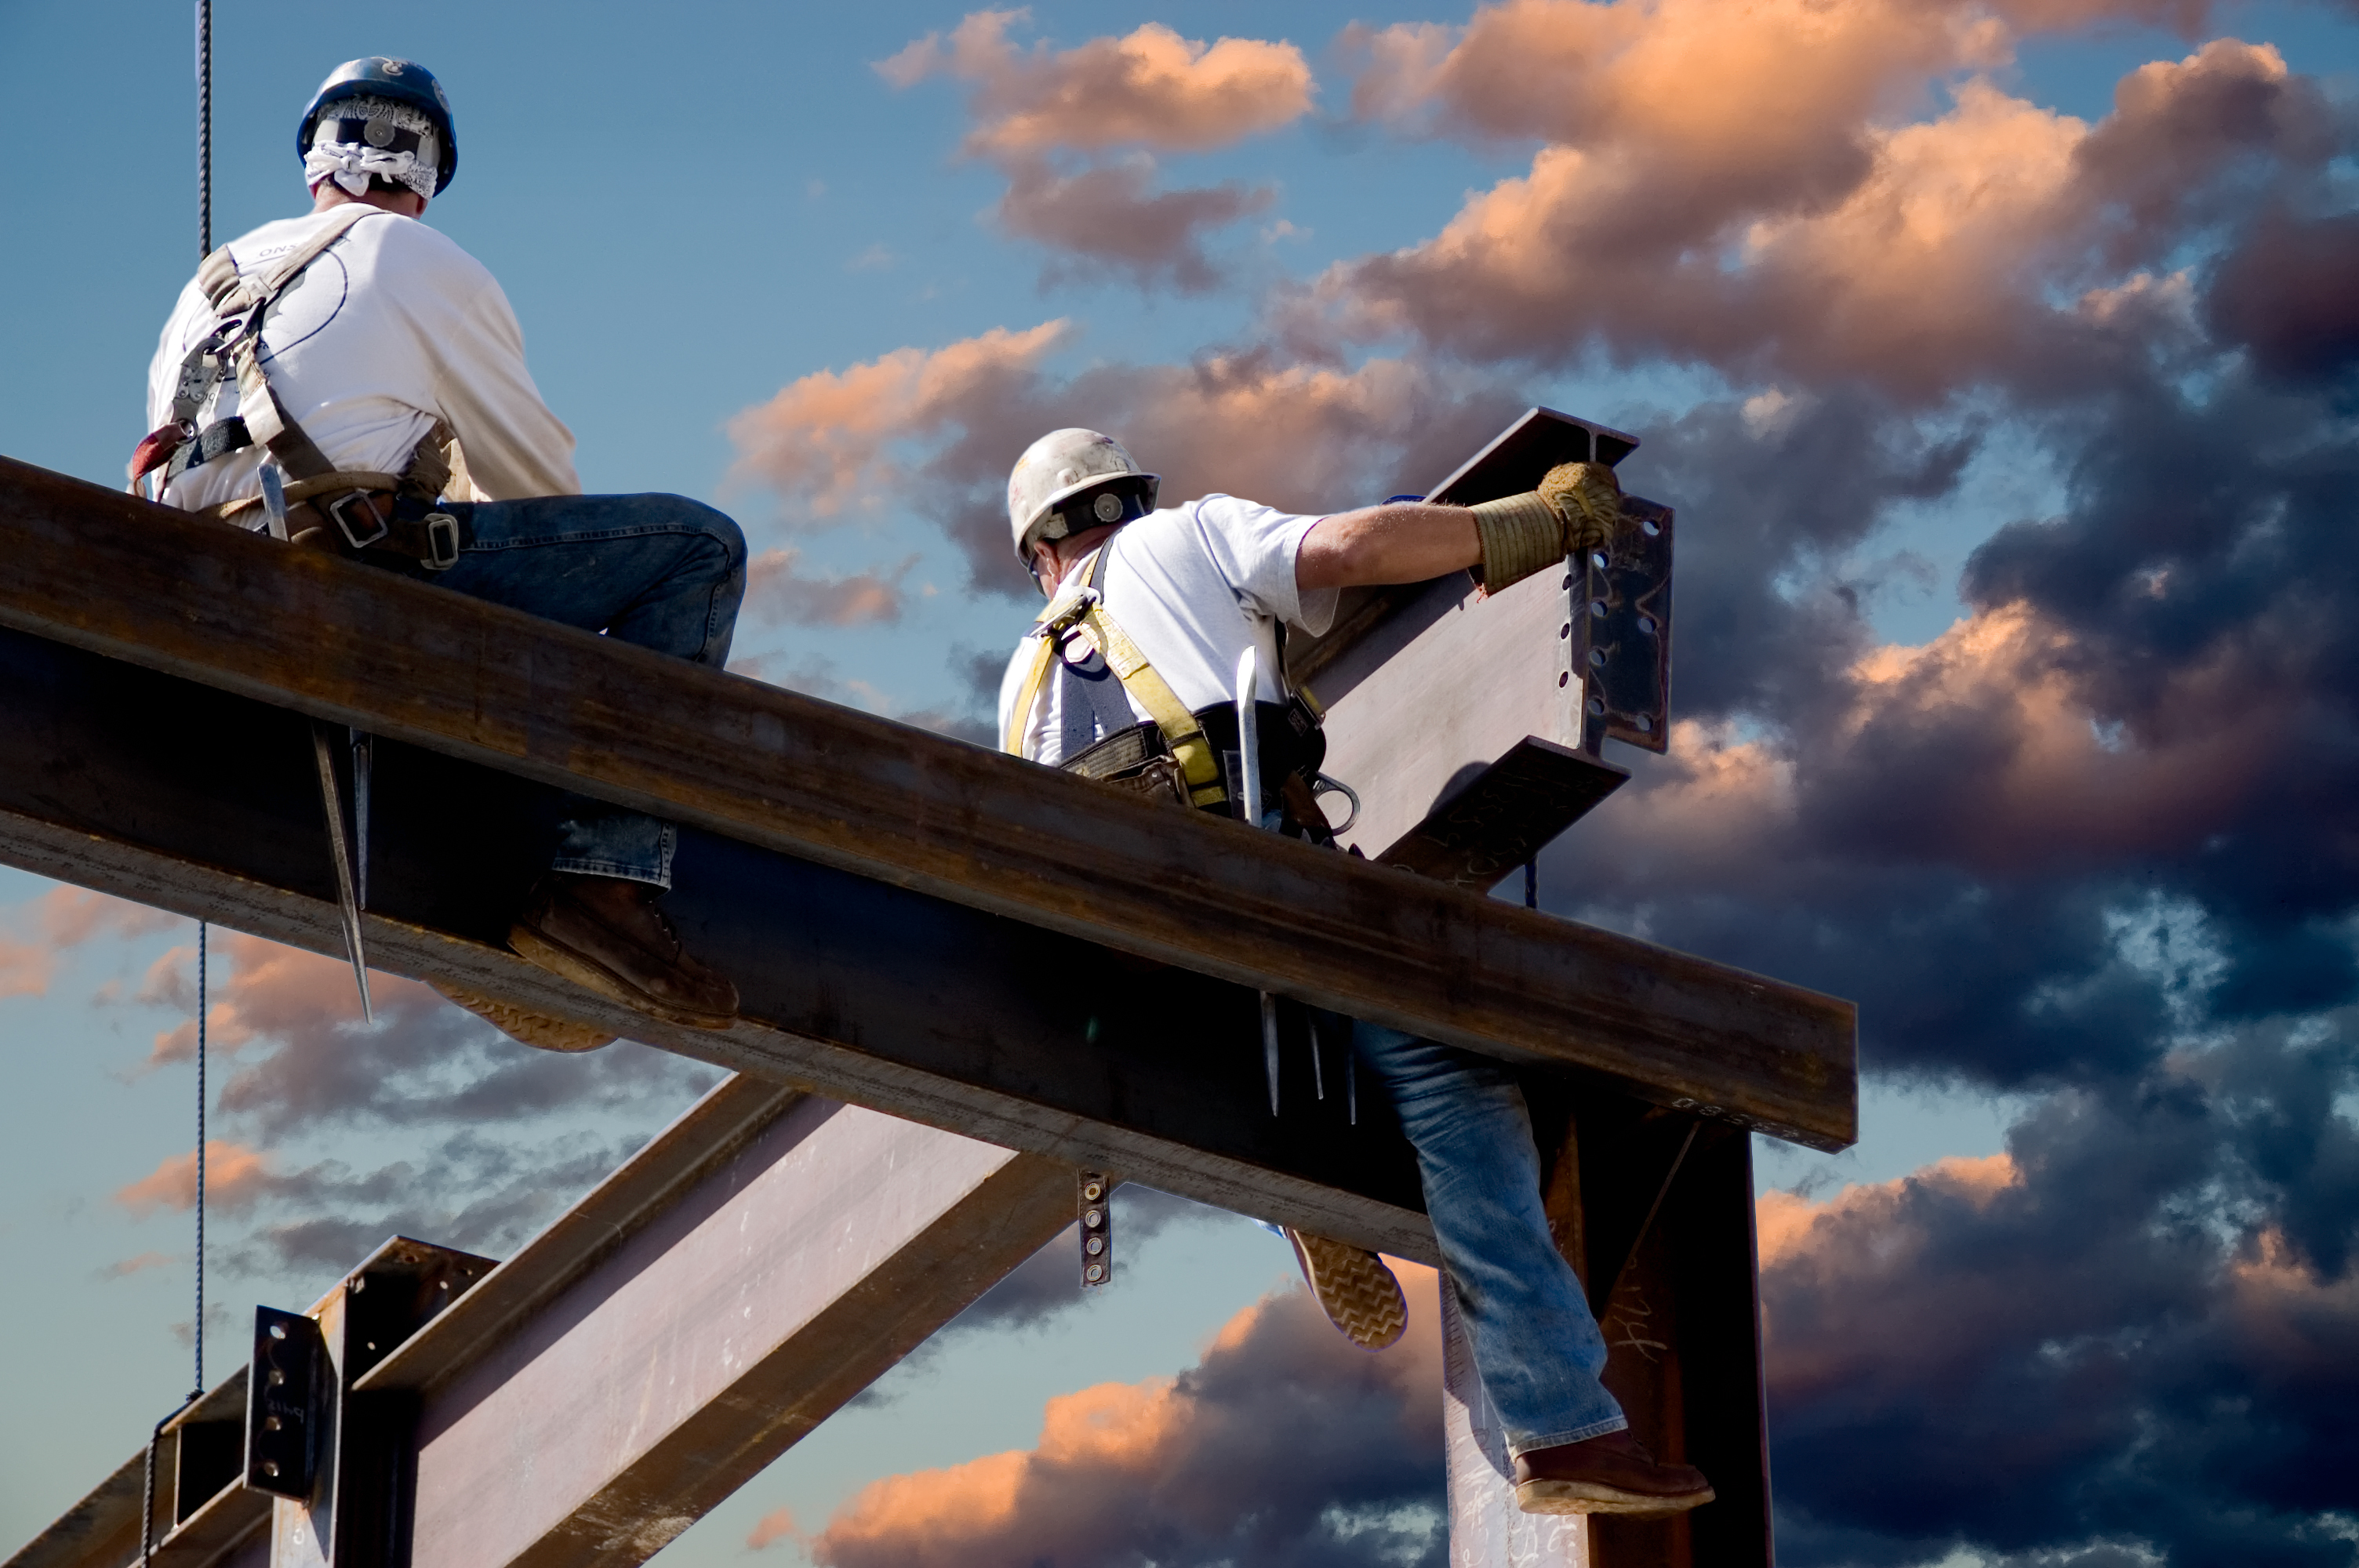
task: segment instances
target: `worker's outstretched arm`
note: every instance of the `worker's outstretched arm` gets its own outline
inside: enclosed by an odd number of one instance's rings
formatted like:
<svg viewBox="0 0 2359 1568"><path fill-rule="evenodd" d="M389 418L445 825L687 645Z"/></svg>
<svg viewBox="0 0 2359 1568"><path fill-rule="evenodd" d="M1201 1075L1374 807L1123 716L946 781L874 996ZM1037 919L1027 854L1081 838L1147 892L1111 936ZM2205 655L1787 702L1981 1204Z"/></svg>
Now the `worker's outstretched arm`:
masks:
<svg viewBox="0 0 2359 1568"><path fill-rule="evenodd" d="M1345 587L1423 581L1478 564L1483 555L1473 514L1466 508L1419 503L1399 503L1368 507L1323 518L1306 534L1296 556L1296 585L1304 590Z"/></svg>
<svg viewBox="0 0 2359 1568"><path fill-rule="evenodd" d="M1560 562L1570 553L1603 545L1622 523L1622 495L1613 470L1603 463L1565 462L1550 469L1534 490L1487 500L1465 508L1414 503L1373 507L1323 518L1306 534L1296 556L1297 584L1303 590L1421 581L1479 564L1491 593Z"/></svg>

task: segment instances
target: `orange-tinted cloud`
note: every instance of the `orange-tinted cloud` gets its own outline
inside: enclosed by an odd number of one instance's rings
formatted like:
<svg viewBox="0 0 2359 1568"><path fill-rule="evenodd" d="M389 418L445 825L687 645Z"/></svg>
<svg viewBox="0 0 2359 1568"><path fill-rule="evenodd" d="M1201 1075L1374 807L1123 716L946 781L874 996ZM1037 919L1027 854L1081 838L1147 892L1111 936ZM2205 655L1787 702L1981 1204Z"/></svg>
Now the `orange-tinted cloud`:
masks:
<svg viewBox="0 0 2359 1568"><path fill-rule="evenodd" d="M54 972L55 956L53 949L44 946L0 940L0 997L44 994Z"/></svg>
<svg viewBox="0 0 2359 1568"><path fill-rule="evenodd" d="M158 1251L149 1250L118 1260L99 1271L103 1278L123 1278L152 1269L177 1263L179 1260L171 1255Z"/></svg>
<svg viewBox="0 0 2359 1568"><path fill-rule="evenodd" d="M780 1541L799 1544L803 1537L791 1509L783 1507L771 1511L759 1519L748 1535L745 1545L748 1551L762 1551Z"/></svg>
<svg viewBox="0 0 2359 1568"><path fill-rule="evenodd" d="M1405 1486L1420 1497L1433 1488L1439 1452L1440 1339L1433 1271L1397 1262L1411 1305L1411 1328L1401 1345L1374 1357L1352 1347L1299 1289L1264 1299L1227 1322L1196 1367L1176 1377L1097 1386L1049 1400L1038 1446L872 1484L838 1509L809 1547L814 1561L832 1568L951 1568L995 1562L1094 1563L1225 1558L1248 1541L1264 1549L1255 1556L1283 1556L1282 1546L1332 1530L1331 1516L1394 1509Z"/></svg>
<svg viewBox="0 0 2359 1568"><path fill-rule="evenodd" d="M1067 336L1067 323L1059 319L1019 332L999 328L934 351L907 347L842 372L821 371L802 376L765 403L733 416L726 427L739 452L737 470L796 499L815 520L877 514L907 504L906 473L889 451L899 441L936 435L975 420L1028 381L1040 359Z"/></svg>
<svg viewBox="0 0 2359 1568"><path fill-rule="evenodd" d="M205 1185L209 1205L233 1210L250 1204L271 1190L274 1181L262 1152L232 1142L207 1141ZM114 1200L140 1217L160 1206L184 1211L194 1207L196 1193L196 1159L193 1152L166 1158L150 1174L114 1193Z"/></svg>
<svg viewBox="0 0 2359 1568"><path fill-rule="evenodd" d="M1979 1157L1944 1157L1902 1177L1883 1183L1848 1184L1828 1199L1814 1201L1777 1188L1764 1194L1756 1203L1757 1246L1762 1267L1767 1268L1809 1253L1822 1221L1829 1236L1846 1226L1889 1227L1895 1211L1911 1184L1954 1193L1977 1205L1985 1205L2001 1191L2019 1184L2022 1176L2008 1153L1999 1152Z"/></svg>
<svg viewBox="0 0 2359 1568"><path fill-rule="evenodd" d="M1181 292L1202 293L1221 283L1223 275L1202 248L1201 234L1271 207L1275 190L1232 181L1212 187L1158 191L1154 158L1143 153L1067 171L1042 158L1012 161L1006 165L1010 185L996 211L1006 230L1083 264L1129 275L1143 284L1166 280Z"/></svg>
<svg viewBox="0 0 2359 1568"><path fill-rule="evenodd" d="M71 886L60 886L35 901L36 920L45 939L59 946L76 946L101 935L129 937L164 931L184 923L185 917L96 892Z"/></svg>
<svg viewBox="0 0 2359 1568"><path fill-rule="evenodd" d="M209 1052L233 1055L258 1042L360 1021L357 995L349 964L241 933L223 932L213 937L207 1037ZM175 947L153 963L137 994L141 1001L194 1011L193 947ZM156 1035L147 1065L193 1060L197 1030L192 1017ZM378 1008L436 997L417 982L373 972L372 997Z"/></svg>
<svg viewBox="0 0 2359 1568"><path fill-rule="evenodd" d="M1125 275L1143 287L1165 282L1185 292L1205 292L1220 281L1221 272L1203 249L1202 236L1272 204L1274 190L1235 183L1160 191L1154 152L1201 151L1282 126L1310 112L1314 83L1299 50L1289 43L1224 38L1208 46L1152 22L1122 38L1099 38L1069 50L1019 49L1006 36L1021 11L972 13L947 39L931 33L877 67L900 88L939 73L971 82L976 127L964 143L968 153L994 160L1010 181L995 215L1007 232L1041 243L1070 265Z"/></svg>
<svg viewBox="0 0 2359 1568"><path fill-rule="evenodd" d="M1006 39L1008 25L1026 16L1023 11L982 11L970 14L948 38L931 33L876 67L888 81L904 88L934 74L948 75L974 84L970 150L988 155L1037 154L1063 149L1091 151L1128 145L1174 151L1211 149L1288 124L1310 109L1314 81L1300 51L1290 43L1224 37L1211 45L1184 38L1164 24L1148 22L1124 38L1098 38L1071 49L1052 52L1044 43L1024 51Z"/></svg>
<svg viewBox="0 0 2359 1568"><path fill-rule="evenodd" d="M55 974L59 952L104 935L129 937L168 929L182 923L182 917L77 887L60 885L16 907L6 923L19 936L0 930L0 997L45 994Z"/></svg>
<svg viewBox="0 0 2359 1568"><path fill-rule="evenodd" d="M1620 358L1662 353L1749 376L1861 377L1913 399L2060 364L2136 339L2118 322L2083 316L2070 300L2171 254L2209 188L2238 157L2259 152L2321 164L2332 154L2331 118L2314 85L2291 78L2274 49L2220 39L2183 61L2153 63L2124 80L2114 113L2094 128L1967 75L1937 116L1918 120L1930 81L2005 63L2016 31L1984 7L1879 0L1779 0L1734 9L1707 0L1510 0L1457 31L1411 25L1352 35L1368 64L1354 91L1359 114L1408 128L1545 140L1527 172L1473 195L1435 238L1402 250L1337 264L1283 318L1293 330L1367 341L1402 332L1473 359L1560 362L1600 345ZM2021 7L2017 24L2050 25L2043 8Z"/></svg>
<svg viewBox="0 0 2359 1568"><path fill-rule="evenodd" d="M1630 799L1601 807L1625 875L1647 884L1740 888L1757 876L1780 883L1793 875L1797 857L1840 851L1852 861L1934 862L2000 878L2192 849L2233 815L2266 778L2269 759L2300 713L2294 704L2254 697L2229 654L2169 675L2155 706L2163 721L2132 725L2106 713L2083 641L2019 601L1975 612L1924 645L1879 645L1835 674L1826 708L1808 730L1784 741L1722 724L1678 723L1670 753Z"/></svg>
<svg viewBox="0 0 2359 1568"><path fill-rule="evenodd" d="M1003 511L1006 476L1023 449L1048 430L1073 424L1108 429L1164 481L1163 496L1172 503L1218 490L1305 512L1336 511L1435 482L1523 406L1511 388L1424 363L1378 358L1348 371L1262 353L1208 356L1188 365L1103 365L1060 378L1044 362L1071 334L1060 319L1017 332L1002 328L938 350L899 349L864 364L807 375L729 422L741 475L766 482L806 514L828 520L894 506L930 507L968 555L978 582L1016 592L1028 585L1013 563Z"/></svg>
<svg viewBox="0 0 2359 1568"><path fill-rule="evenodd" d="M842 576L804 573L800 568L801 551L791 546L767 550L749 562L745 606L756 618L768 623L839 626L898 622L905 607L901 582L919 558L912 555L886 572L866 571Z"/></svg>

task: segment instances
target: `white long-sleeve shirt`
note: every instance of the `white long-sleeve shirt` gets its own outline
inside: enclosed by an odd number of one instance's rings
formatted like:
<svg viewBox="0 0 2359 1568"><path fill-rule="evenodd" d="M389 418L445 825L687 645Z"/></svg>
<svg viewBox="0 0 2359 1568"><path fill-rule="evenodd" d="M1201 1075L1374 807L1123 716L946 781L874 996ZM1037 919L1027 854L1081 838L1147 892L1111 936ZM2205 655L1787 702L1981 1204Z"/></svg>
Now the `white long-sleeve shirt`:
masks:
<svg viewBox="0 0 2359 1568"><path fill-rule="evenodd" d="M1241 498L1217 493L1127 523L1109 536L1096 579L1107 612L1192 713L1233 699L1234 671L1245 647L1257 647L1257 700L1284 702L1274 629L1282 621L1316 636L1328 629L1339 602L1338 589L1299 589L1295 567L1301 542L1321 516L1286 514ZM1081 667L1055 663L1025 727L1022 754L1053 766L1118 730L1150 718L1107 671L1102 654L1092 654ZM1027 638L1011 657L1000 693L999 734L1006 735L1035 646Z"/></svg>
<svg viewBox="0 0 2359 1568"><path fill-rule="evenodd" d="M441 232L397 213L370 212L329 248L274 305L263 328L265 371L284 408L339 469L397 473L439 416L458 438L475 500L580 493L571 432L547 408L526 366L521 329L503 291L487 269ZM215 323L213 314L192 278L162 332L149 377L149 427L168 420L182 359ZM190 510L258 494L261 448L246 448L187 470L167 488L163 500ZM326 211L275 222L230 243L240 274L250 275L289 253L332 216ZM234 376L227 374L196 421L200 429L239 410Z"/></svg>

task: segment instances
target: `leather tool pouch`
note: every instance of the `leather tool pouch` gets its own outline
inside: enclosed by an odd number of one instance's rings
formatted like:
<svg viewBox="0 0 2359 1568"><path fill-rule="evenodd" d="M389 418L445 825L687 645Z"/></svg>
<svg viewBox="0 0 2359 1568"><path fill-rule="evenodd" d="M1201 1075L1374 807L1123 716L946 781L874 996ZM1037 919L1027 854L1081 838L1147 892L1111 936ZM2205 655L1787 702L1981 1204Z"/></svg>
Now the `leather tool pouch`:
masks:
<svg viewBox="0 0 2359 1568"><path fill-rule="evenodd" d="M1144 722L1109 736L1060 764L1064 770L1154 799L1187 806L1189 799L1183 769L1170 754L1158 726Z"/></svg>

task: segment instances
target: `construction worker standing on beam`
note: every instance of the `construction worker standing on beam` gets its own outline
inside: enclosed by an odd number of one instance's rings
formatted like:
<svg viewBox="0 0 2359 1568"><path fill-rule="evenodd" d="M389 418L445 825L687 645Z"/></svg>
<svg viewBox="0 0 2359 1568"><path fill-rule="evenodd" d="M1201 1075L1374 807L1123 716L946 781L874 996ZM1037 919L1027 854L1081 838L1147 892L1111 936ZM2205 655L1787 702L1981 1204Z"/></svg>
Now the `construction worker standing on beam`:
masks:
<svg viewBox="0 0 2359 1568"><path fill-rule="evenodd" d="M1009 664L1000 699L1000 730L1006 751L1154 796L1332 842L1311 791L1321 750L1314 710L1287 688L1280 656L1281 624L1323 633L1343 587L1421 582L1473 567L1493 591L1603 543L1621 521L1621 497L1610 467L1582 462L1553 469L1538 490L1468 507L1398 503L1322 516L1294 515L1223 494L1158 511L1158 483L1112 438L1090 429L1059 429L1034 442L1012 470L1007 503L1016 553L1050 602ZM1656 1461L1630 1433L1621 1407L1599 1381L1607 1350L1578 1280L1549 1233L1528 1111L1514 1077L1499 1062L1396 1031L1355 1022L1355 1055L1385 1083L1419 1161L1425 1201L1485 1390L1504 1422L1520 1507L1532 1513L1670 1514L1710 1501L1712 1487L1694 1467ZM1379 1258L1343 1242L1286 1231L1314 1295L1341 1330L1372 1349L1397 1338L1407 1314L1396 1281ZM1261 798L1235 811L1242 724L1230 675L1252 651Z"/></svg>
<svg viewBox="0 0 2359 1568"><path fill-rule="evenodd" d="M299 117L295 142L313 203L310 213L266 224L207 256L165 326L149 376L150 434L130 464L135 492L153 474L160 502L706 665L724 664L745 582L745 542L731 518L677 495L583 496L572 462L573 436L545 406L526 366L521 330L504 293L484 265L419 219L454 176L458 155L449 100L434 76L414 62L381 57L353 60L332 72ZM734 986L686 952L656 900L670 884L677 827L644 814L569 796L551 867L510 933L523 957L630 1007L690 1026L725 1028L738 1011ZM603 1040L569 1025L574 1048Z"/></svg>

